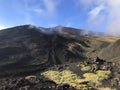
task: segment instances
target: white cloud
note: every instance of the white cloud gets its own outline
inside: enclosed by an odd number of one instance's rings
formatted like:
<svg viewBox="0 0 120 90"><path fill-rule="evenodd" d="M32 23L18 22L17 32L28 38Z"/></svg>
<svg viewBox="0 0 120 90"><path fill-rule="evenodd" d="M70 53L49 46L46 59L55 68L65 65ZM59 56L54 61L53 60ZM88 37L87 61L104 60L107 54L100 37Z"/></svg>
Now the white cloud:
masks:
<svg viewBox="0 0 120 90"><path fill-rule="evenodd" d="M25 16L25 24L34 24L34 23L30 14L28 13L26 13Z"/></svg>
<svg viewBox="0 0 120 90"><path fill-rule="evenodd" d="M83 8L88 11L88 18L87 23L88 21L87 25L91 25L89 26L94 27L96 26L96 22L98 26L102 25L104 22L102 21L106 21L107 25L106 28L106 32L110 34L119 35L120 35L120 24L119 26L120 20L120 10L119 12L120 8L120 0L114 0L116 1L112 0L79 0L81 6L82 4ZM92 8L92 10L89 9ZM103 11L105 12L102 12Z"/></svg>
<svg viewBox="0 0 120 90"><path fill-rule="evenodd" d="M34 24L38 23L34 20L48 20L46 21L50 20L54 20L52 19L56 18L57 14L57 6L59 5L60 1L61 0L23 0L19 1L16 1L16 4L18 5L13 5L15 9L17 12L17 13L21 14L21 16L23 20L20 20L25 23L23 24Z"/></svg>
<svg viewBox="0 0 120 90"><path fill-rule="evenodd" d="M56 12L56 9L59 2L59 0L43 0L46 10L48 14L52 14Z"/></svg>
<svg viewBox="0 0 120 90"><path fill-rule="evenodd" d="M68 21L65 26L68 27L72 26L71 25L70 21L69 23Z"/></svg>
<svg viewBox="0 0 120 90"><path fill-rule="evenodd" d="M77 4L83 5L82 6L85 8L83 9L87 9L92 6L90 5L93 5L94 1L95 0L78 0L78 1L76 0ZM79 3L77 2L79 1Z"/></svg>
<svg viewBox="0 0 120 90"><path fill-rule="evenodd" d="M46 15L46 11L43 9L39 7L38 8L35 7L29 11L35 14L33 15L37 15L36 16L41 18Z"/></svg>
<svg viewBox="0 0 120 90"><path fill-rule="evenodd" d="M88 13L87 26L86 24L87 29L94 29L100 25L101 25L102 21L103 22L105 18L105 16L101 14L102 10L106 9L104 8L106 7L102 4L94 8L90 11Z"/></svg>
<svg viewBox="0 0 120 90"><path fill-rule="evenodd" d="M104 5L100 5L96 7L89 12L89 18L92 19L96 18L96 16L98 16L103 9L104 11L105 6L104 8Z"/></svg>
<svg viewBox="0 0 120 90"><path fill-rule="evenodd" d="M40 8L36 8L32 10L39 15L45 12L44 11L44 10Z"/></svg>
<svg viewBox="0 0 120 90"><path fill-rule="evenodd" d="M111 34L116 35L120 35L120 24L119 26L120 22L120 10L119 12L120 8L120 0L114 0L116 1L110 0L109 0L108 5L109 6L108 10L109 14L108 17L108 21L107 32L109 32Z"/></svg>
<svg viewBox="0 0 120 90"><path fill-rule="evenodd" d="M0 30L7 28L7 27L0 25Z"/></svg>
<svg viewBox="0 0 120 90"><path fill-rule="evenodd" d="M27 1L25 2L26 4L25 3L26 8L26 12L27 16L26 14L26 19L27 23L29 20L31 24L31 22L34 23L34 21L32 19L33 16L31 16L31 13L35 13L33 14L38 16L35 16L41 19L48 19L55 18L55 17L57 13L57 6L59 5L60 1L61 0L41 0L36 4L35 5L33 4L32 5L31 7L31 3L37 3L36 2L35 0L31 0L33 2L30 2L30 0L25 0ZM42 2L43 6L41 6L40 2L41 4Z"/></svg>
<svg viewBox="0 0 120 90"><path fill-rule="evenodd" d="M82 5L85 8L89 9L91 7L96 5L99 5L105 2L106 0L78 0L80 5ZM76 0L77 1L77 0ZM78 3L78 2L77 2Z"/></svg>
<svg viewBox="0 0 120 90"><path fill-rule="evenodd" d="M49 24L48 27L54 27L58 25L56 24L52 23L54 24Z"/></svg>

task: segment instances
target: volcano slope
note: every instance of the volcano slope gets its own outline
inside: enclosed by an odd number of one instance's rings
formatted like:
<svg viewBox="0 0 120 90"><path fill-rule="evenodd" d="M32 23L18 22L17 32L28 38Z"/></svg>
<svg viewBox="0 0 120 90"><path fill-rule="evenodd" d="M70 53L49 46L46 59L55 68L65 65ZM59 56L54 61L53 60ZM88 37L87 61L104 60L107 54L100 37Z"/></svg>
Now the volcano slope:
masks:
<svg viewBox="0 0 120 90"><path fill-rule="evenodd" d="M116 41L116 42L111 44L106 48L101 51L99 55L100 58L108 60L114 62L118 62L116 63L120 64L120 39Z"/></svg>
<svg viewBox="0 0 120 90"><path fill-rule="evenodd" d="M0 72L0 76L4 75L3 76L11 74L16 74L24 72L29 73L37 70L39 71L44 69L55 64L61 64L67 62L73 62L85 59L86 58L84 54L85 50L83 48L89 47L88 46L85 41L81 38L80 40L76 40L64 34L60 34L55 31L54 30L51 34L47 32L47 29L40 29L33 27L28 26L30 25L26 25L24 26L20 26L13 28L8 29L1 31L0 32ZM77 36L76 36L77 38L79 37ZM74 49L73 51L71 50ZM65 35L65 37L63 36ZM26 73L22 73L24 74ZM45 33L46 32L48 33Z"/></svg>
<svg viewBox="0 0 120 90"><path fill-rule="evenodd" d="M115 42L120 38L112 37L108 37L91 35L91 33L86 34L81 30L65 27L60 26L53 28L45 28L37 27L29 25L22 25L24 26L19 26L12 28L5 29L0 31L0 78L1 76L0 85L1 89L10 90L15 90L23 88L30 88L27 90L62 90L60 89L67 90L64 88L68 88L68 90L72 90L76 89L83 90L86 88L88 90L98 89L99 90L103 90L103 87L111 90L114 89L119 90L119 71L116 62L107 60L110 58L103 58L106 53L107 53L105 49L109 48L112 44L117 42ZM25 77L28 75L34 75L36 76L31 76ZM68 77L67 80L63 78L67 77ZM56 77L54 78L55 77L50 77L51 75ZM69 76L65 76L63 75L68 75ZM44 85L47 84L49 85Z"/></svg>

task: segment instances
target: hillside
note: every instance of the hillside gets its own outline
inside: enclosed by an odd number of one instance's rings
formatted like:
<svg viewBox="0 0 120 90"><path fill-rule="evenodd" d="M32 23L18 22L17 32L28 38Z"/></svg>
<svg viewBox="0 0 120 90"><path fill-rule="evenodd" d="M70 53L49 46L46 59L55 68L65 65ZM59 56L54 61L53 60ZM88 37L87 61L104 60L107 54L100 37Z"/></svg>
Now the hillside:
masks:
<svg viewBox="0 0 120 90"><path fill-rule="evenodd" d="M99 55L100 58L110 61L115 62L119 64L120 64L120 39L115 42L111 44L106 48L101 51Z"/></svg>
<svg viewBox="0 0 120 90"><path fill-rule="evenodd" d="M22 25L24 26L19 26L2 30L0 32L0 86L2 89L4 85L9 90L15 90L25 87L23 88L28 88L27 85L31 88L41 88L44 90L50 90L47 88L51 87L54 90L59 90L59 88L64 88L64 84L65 85L69 86L69 89L66 90L77 90L75 89L81 90L83 90L79 88L88 88L85 90L99 90L98 87L101 88L105 87L108 88L115 88L119 90L119 85L116 81L116 78L120 78L119 75L119 69L117 64L115 61L119 61L119 59L120 41L118 37L110 37L100 33L94 34L94 32L85 33L84 30L75 29L75 28L59 26L52 28L48 28L38 27L30 25ZM55 88L52 87L53 84ZM117 60L112 60L112 59L116 59ZM113 53L114 50L114 55ZM29 89L32 90L34 89ZM40 90L42 89L37 89Z"/></svg>
<svg viewBox="0 0 120 90"><path fill-rule="evenodd" d="M78 41L73 38L69 37L64 37L64 34L62 34L62 35L55 32L51 33L53 34L47 33L46 33L42 30L48 30L46 29L40 29L33 27L32 28L28 25L24 25L26 26L20 26L13 28L11 28L1 31L0 32L0 71L3 71L4 69L4 73L0 73L1 76L1 74L5 75L4 74L8 75L11 71L13 73L24 72L35 71L41 69L41 70L46 68L49 66L56 64L61 64L66 62L69 61L69 62L82 60L86 58L84 54L85 51L84 51L83 47L87 48L88 47L86 43L82 39ZM75 49L74 52L70 50L74 48ZM83 52L83 53L79 53L79 52ZM78 51L79 50L81 51Z"/></svg>
<svg viewBox="0 0 120 90"><path fill-rule="evenodd" d="M89 54L93 54L94 57L98 50L109 44L110 43L106 42L95 39L97 37L91 37L82 35L83 31L81 30L59 26L52 29L48 28L39 28L34 26L26 25L23 26L20 26L0 31L0 70L1 72L4 68L4 73L0 73L0 75L6 73L7 73L7 76L11 71L17 74L20 70L21 74L23 72L35 71L40 69L44 69L49 66L56 64L62 64L66 62L74 62L86 60L89 55ZM24 71L23 69L24 67Z"/></svg>

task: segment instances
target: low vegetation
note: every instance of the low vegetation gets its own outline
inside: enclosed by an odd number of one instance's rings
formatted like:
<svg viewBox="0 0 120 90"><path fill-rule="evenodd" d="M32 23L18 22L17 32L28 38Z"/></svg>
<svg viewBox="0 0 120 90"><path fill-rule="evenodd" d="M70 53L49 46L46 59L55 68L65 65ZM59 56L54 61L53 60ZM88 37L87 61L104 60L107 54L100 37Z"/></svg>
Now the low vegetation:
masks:
<svg viewBox="0 0 120 90"><path fill-rule="evenodd" d="M81 68L81 71L87 71L91 70L91 67L89 66L85 66Z"/></svg>
<svg viewBox="0 0 120 90"><path fill-rule="evenodd" d="M94 87L99 87L97 86L101 85L101 81L108 79L110 74L110 71L105 71L99 70L95 73L86 73L82 76L84 76L86 80L90 81L90 85Z"/></svg>
<svg viewBox="0 0 120 90"><path fill-rule="evenodd" d="M96 86L100 85L100 81L107 79L108 79L110 72L111 71L105 71L99 70L95 73L87 73L83 74L83 77L85 78L82 78L76 74L75 75L72 71L66 70L64 70L60 72L61 71L54 71L50 70L42 73L45 77L50 79L51 80L52 80L58 84L62 84L60 83L66 84L64 83L71 85L71 86L81 90L92 90L92 88L96 88ZM88 70L89 68L88 66L86 67L81 68L84 70ZM83 69L84 68L86 69Z"/></svg>
<svg viewBox="0 0 120 90"><path fill-rule="evenodd" d="M73 87L77 88L78 89L87 90L91 90L92 87L86 84L81 83L84 82L88 82L86 80L79 78L81 77L75 74L71 71L67 70L65 70L60 72L58 71L47 71L43 73L44 76L54 81L58 84L64 83L62 84L68 84L72 86Z"/></svg>
<svg viewBox="0 0 120 90"><path fill-rule="evenodd" d="M56 71L54 71L50 70L52 71L47 71L43 73L44 76L54 81L58 84L63 83L68 83L69 84L73 82L78 79L80 79L80 77L72 72L68 70L60 71L62 72Z"/></svg>
<svg viewBox="0 0 120 90"><path fill-rule="evenodd" d="M98 70L95 74L93 73L85 73L83 76L88 80L93 81L91 82L101 81L107 79L108 79L110 72L111 71L106 71Z"/></svg>
<svg viewBox="0 0 120 90"><path fill-rule="evenodd" d="M108 87L101 87L103 88L98 88L98 90L115 90L117 89L113 89Z"/></svg>

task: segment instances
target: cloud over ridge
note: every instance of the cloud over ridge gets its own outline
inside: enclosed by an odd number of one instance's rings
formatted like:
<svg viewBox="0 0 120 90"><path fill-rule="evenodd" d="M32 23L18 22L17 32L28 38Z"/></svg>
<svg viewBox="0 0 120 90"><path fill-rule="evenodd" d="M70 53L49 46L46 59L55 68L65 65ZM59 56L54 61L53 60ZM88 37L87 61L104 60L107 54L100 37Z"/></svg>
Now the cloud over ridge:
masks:
<svg viewBox="0 0 120 90"><path fill-rule="evenodd" d="M120 24L119 26L120 20L120 10L119 12L120 8L120 0L79 0L80 4L87 10L88 10L88 17L87 22L88 26L89 24L88 29L91 29L92 26L92 28L94 27L98 27L98 26L103 24L104 22L105 21L106 21L106 25L105 29L106 27L106 32L109 34L116 35L120 35ZM89 10L87 9L91 9Z"/></svg>

